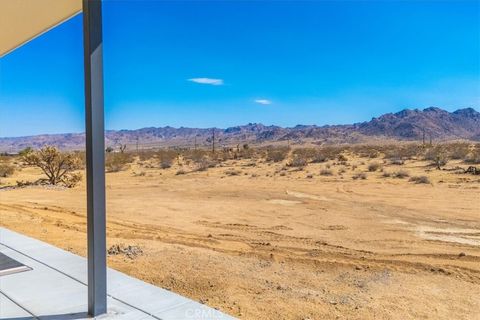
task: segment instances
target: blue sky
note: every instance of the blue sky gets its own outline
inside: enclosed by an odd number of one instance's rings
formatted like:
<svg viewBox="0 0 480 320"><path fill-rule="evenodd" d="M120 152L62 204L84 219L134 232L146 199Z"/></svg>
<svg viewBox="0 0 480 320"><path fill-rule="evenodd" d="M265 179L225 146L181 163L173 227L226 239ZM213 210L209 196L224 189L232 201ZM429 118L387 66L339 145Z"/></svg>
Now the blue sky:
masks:
<svg viewBox="0 0 480 320"><path fill-rule="evenodd" d="M464 107L480 108L480 5L478 1L346 1L267 1L212 1L108 1L104 3L104 54L106 125L108 129L131 129L149 126L225 127L252 122L290 126L298 124L334 124L364 121L387 112L394 112L406 108L420 108L438 106L452 111ZM82 19L79 15L0 59L0 113L2 117L0 136L17 136L44 133L79 132L84 131L83 96Z"/></svg>

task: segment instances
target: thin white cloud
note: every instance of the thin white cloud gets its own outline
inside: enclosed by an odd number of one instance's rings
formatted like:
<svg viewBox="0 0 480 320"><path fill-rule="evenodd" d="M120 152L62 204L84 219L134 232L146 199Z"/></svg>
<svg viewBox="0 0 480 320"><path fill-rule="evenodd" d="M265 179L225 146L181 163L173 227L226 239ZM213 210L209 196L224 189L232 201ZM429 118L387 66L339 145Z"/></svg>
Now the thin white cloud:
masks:
<svg viewBox="0 0 480 320"><path fill-rule="evenodd" d="M258 99L254 100L254 102L262 105L268 105L272 104L272 101L267 99Z"/></svg>
<svg viewBox="0 0 480 320"><path fill-rule="evenodd" d="M187 79L188 81L200 84L214 85L216 86L223 85L224 83L223 79L204 78L190 78L192 79Z"/></svg>

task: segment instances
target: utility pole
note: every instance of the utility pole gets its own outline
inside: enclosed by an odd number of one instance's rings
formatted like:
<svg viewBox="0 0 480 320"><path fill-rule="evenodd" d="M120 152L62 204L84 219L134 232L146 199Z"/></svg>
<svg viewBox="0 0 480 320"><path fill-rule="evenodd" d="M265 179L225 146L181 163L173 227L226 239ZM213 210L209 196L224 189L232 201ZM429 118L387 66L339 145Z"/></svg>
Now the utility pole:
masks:
<svg viewBox="0 0 480 320"><path fill-rule="evenodd" d="M139 151L139 138L137 134L136 141L136 152L138 155Z"/></svg>
<svg viewBox="0 0 480 320"><path fill-rule="evenodd" d="M425 145L425 128L423 128L422 144L424 147Z"/></svg>
<svg viewBox="0 0 480 320"><path fill-rule="evenodd" d="M194 139L194 149L196 152L197 148L197 136L195 136Z"/></svg>
<svg viewBox="0 0 480 320"><path fill-rule="evenodd" d="M215 128L213 128L212 131L212 152L214 155L215 151Z"/></svg>

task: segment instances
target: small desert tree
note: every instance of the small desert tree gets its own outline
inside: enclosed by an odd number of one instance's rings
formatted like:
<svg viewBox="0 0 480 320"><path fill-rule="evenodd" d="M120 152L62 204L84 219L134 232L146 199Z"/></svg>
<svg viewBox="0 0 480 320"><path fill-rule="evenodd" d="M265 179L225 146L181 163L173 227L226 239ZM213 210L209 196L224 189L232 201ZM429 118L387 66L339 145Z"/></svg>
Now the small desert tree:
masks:
<svg viewBox="0 0 480 320"><path fill-rule="evenodd" d="M53 185L57 185L61 183L68 187L74 187L81 179L81 174L73 172L81 167L81 160L76 154L61 152L55 147L51 146L46 146L41 149L36 151L31 150L22 156L23 161L28 164L40 168L47 177L48 182Z"/></svg>
<svg viewBox="0 0 480 320"><path fill-rule="evenodd" d="M448 160L448 155L446 151L444 146L437 146L428 150L425 155L425 159L428 160L432 161L432 165L434 165L440 171L441 167L446 165L449 159Z"/></svg>

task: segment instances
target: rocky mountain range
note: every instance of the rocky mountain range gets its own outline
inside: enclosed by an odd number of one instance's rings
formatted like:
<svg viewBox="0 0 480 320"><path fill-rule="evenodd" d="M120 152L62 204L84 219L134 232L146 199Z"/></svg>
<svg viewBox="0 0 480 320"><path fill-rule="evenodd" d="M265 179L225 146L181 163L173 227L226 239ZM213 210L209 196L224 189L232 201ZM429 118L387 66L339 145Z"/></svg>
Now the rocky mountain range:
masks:
<svg viewBox="0 0 480 320"><path fill-rule="evenodd" d="M406 109L396 113L389 113L365 122L348 125L329 125L325 126L307 125L299 125L292 127L268 126L256 123L232 127L224 129L214 128L194 128L152 127L133 130L110 130L106 132L106 145L113 148L126 144L129 148L176 147L210 146L213 139L217 146L231 146L245 143L254 144L287 143L296 144L311 143L315 144L336 143L361 143L384 140L413 140L432 139L445 141L463 139L467 140L480 141L480 113L471 107L450 112L434 107L421 110L417 109ZM47 144L54 145L67 150L84 149L84 133L69 133L67 134L39 135L24 137L12 137L0 138L0 152L15 152L29 146L37 148Z"/></svg>

